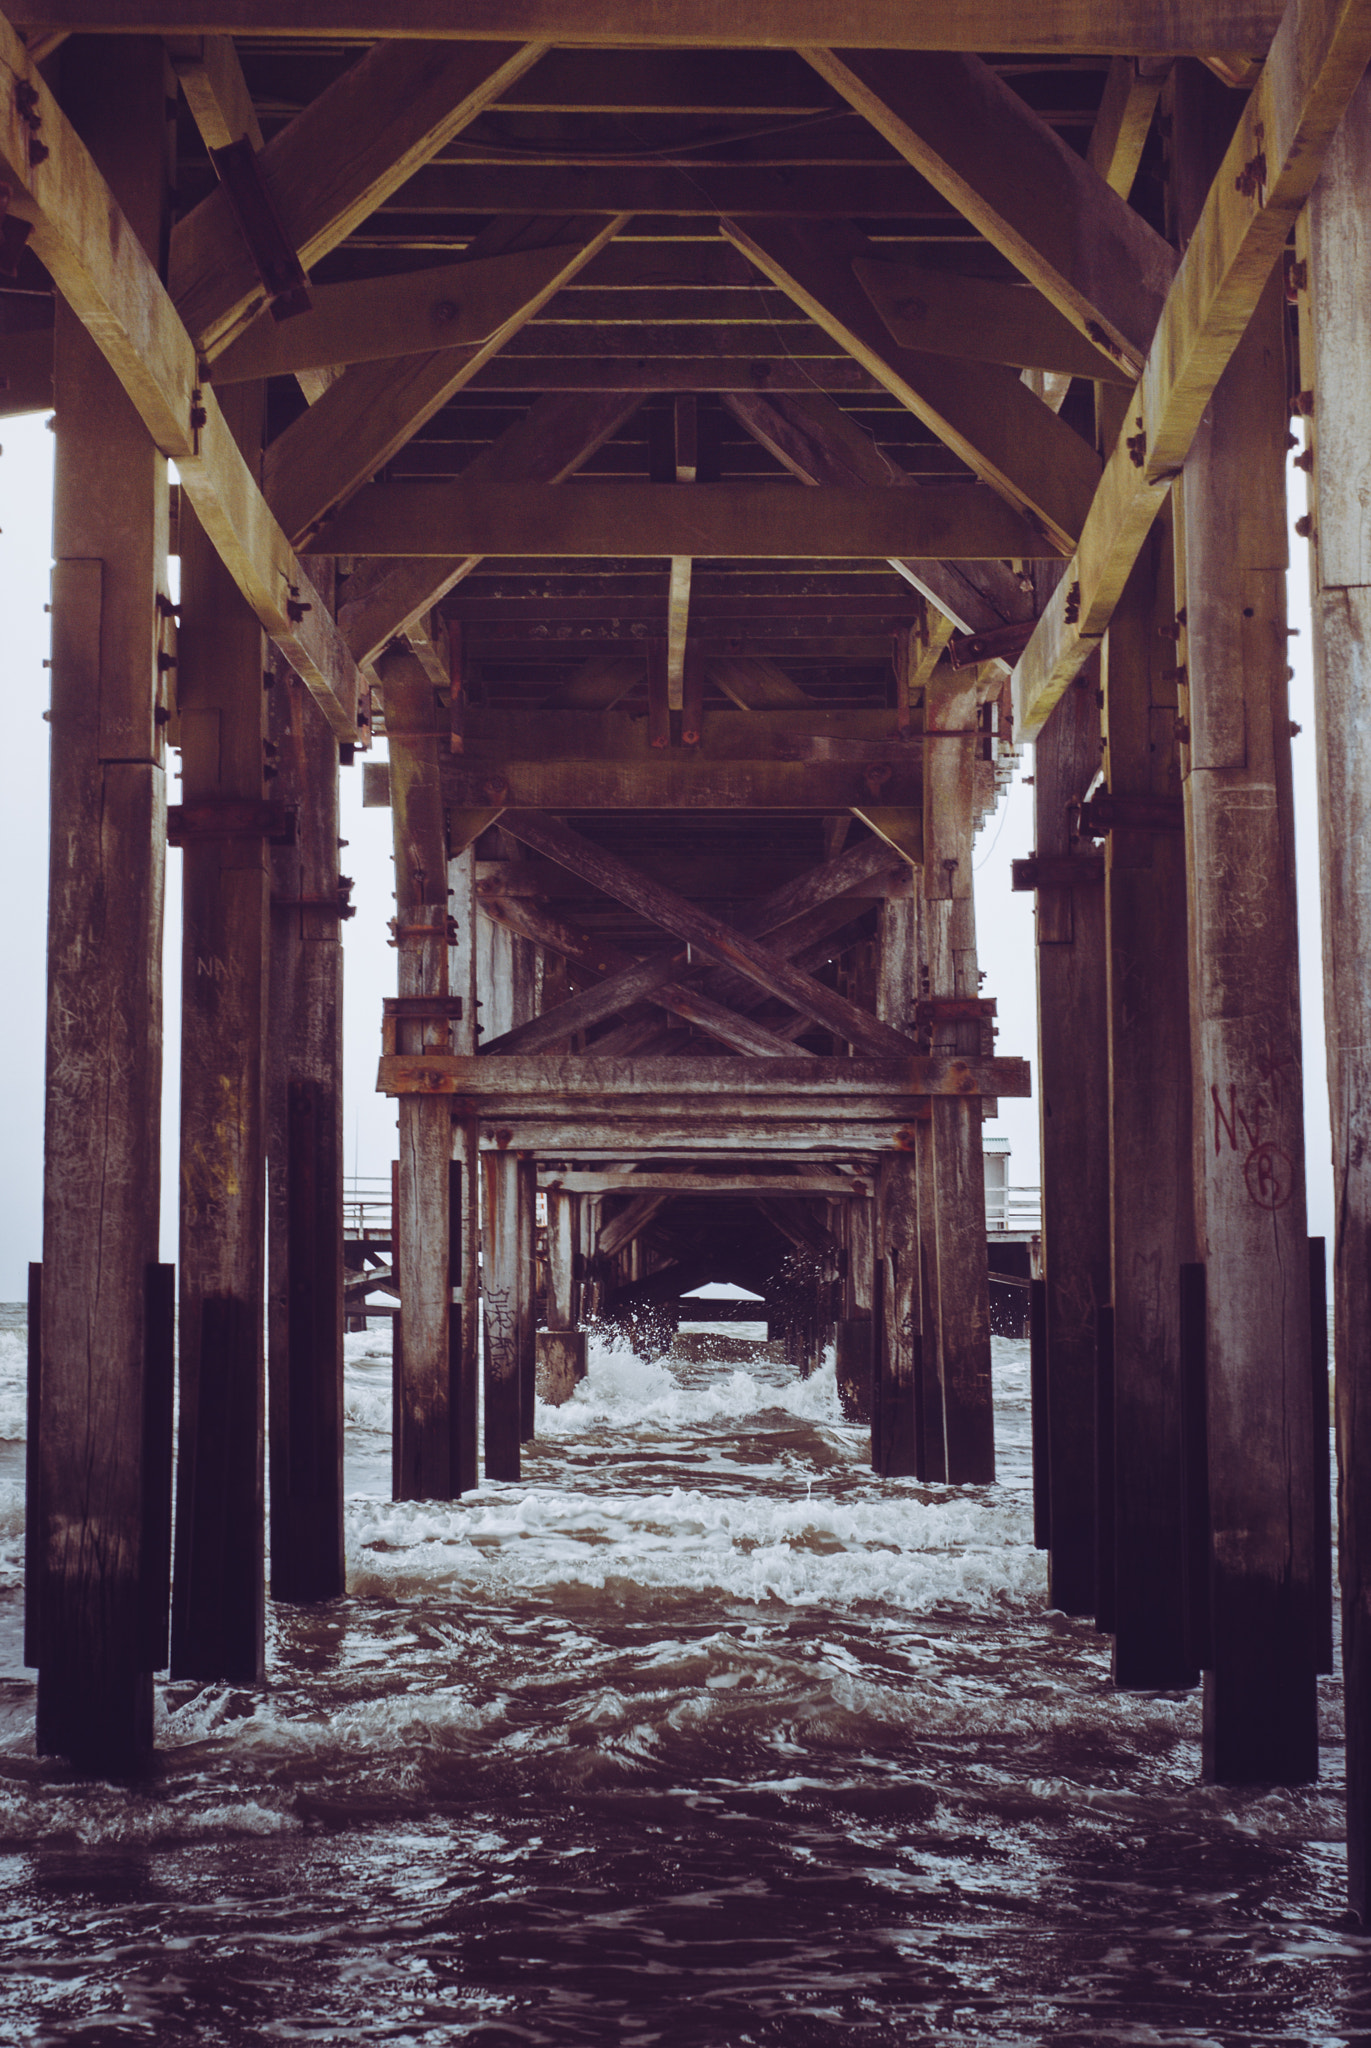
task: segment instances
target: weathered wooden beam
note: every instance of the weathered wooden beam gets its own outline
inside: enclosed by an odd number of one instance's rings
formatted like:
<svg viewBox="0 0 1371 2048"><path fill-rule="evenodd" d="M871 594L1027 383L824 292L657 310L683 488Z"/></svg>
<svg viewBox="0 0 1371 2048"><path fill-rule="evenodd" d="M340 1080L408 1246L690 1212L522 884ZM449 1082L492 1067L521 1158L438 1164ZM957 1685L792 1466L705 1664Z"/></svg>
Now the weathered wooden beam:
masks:
<svg viewBox="0 0 1371 2048"><path fill-rule="evenodd" d="M1155 109L1169 68L1168 60L1127 55L1112 58L1086 156L1087 163L1117 194L1127 201L1136 177Z"/></svg>
<svg viewBox="0 0 1371 2048"><path fill-rule="evenodd" d="M854 272L893 337L902 348L1119 382L1134 382L1127 370L1078 331L1040 291L1024 285L960 275L881 257L856 259Z"/></svg>
<svg viewBox="0 0 1371 2048"><path fill-rule="evenodd" d="M1291 0L1259 79L1244 107L1170 290L1140 381L1080 535L1080 545L1014 672L1014 725L1019 737L1032 737L1100 640L1147 533L1190 450L1206 407L1281 255L1296 216L1317 178L1322 158L1371 55L1371 19L1357 0Z"/></svg>
<svg viewBox="0 0 1371 2048"><path fill-rule="evenodd" d="M584 932L534 906L518 901L484 897L481 906L485 915L600 976L630 972L636 964L632 957L599 936ZM746 1017L685 986L670 983L650 990L650 1000L739 1052L762 1057L794 1057L798 1048ZM542 1013L553 1023L557 1019L557 1005Z"/></svg>
<svg viewBox="0 0 1371 2048"><path fill-rule="evenodd" d="M758 1169L746 1171L692 1171L644 1166L591 1169L540 1167L539 1187L571 1194L597 1194L655 1189L677 1194L703 1194L713 1196L750 1195L757 1193L819 1195L841 1199L867 1199L872 1191L869 1179L833 1171L803 1168L791 1173Z"/></svg>
<svg viewBox="0 0 1371 2048"><path fill-rule="evenodd" d="M922 710L904 738L899 737L895 715L887 710L848 711L815 705L794 686L795 702L781 707L758 708L743 714L734 709L712 708L702 717L699 754L705 760L899 762L920 754ZM463 760L470 766L509 761L647 761L652 757L643 719L621 709L601 713L543 707L525 711L474 705L467 714ZM717 668L761 669L762 664L718 664Z"/></svg>
<svg viewBox="0 0 1371 2048"><path fill-rule="evenodd" d="M339 243L463 127L485 110L543 54L543 43L497 40L464 48L420 42L411 46L381 45L367 52L274 137L261 156L261 171L289 239L306 269ZM213 357L264 298L264 287L221 188L195 206L173 230L169 263L171 296L200 353Z"/></svg>
<svg viewBox="0 0 1371 2048"><path fill-rule="evenodd" d="M314 37L484 39L514 32L567 46L641 49L791 49L833 41L838 28L844 48L945 50L962 48L1091 55L1115 45L1131 51L1203 55L1214 50L1264 50L1280 18L1273 0L1126 0L1110 12L1107 31L1089 0L1053 0L1026 18L1006 0L940 0L913 13L898 0L847 0L838 19L829 0L774 0L761 21L720 0L668 0L645 19L634 0L486 0L464 7L458 20L441 0L332 0L327 20L303 23L291 0L171 0L132 19L125 0L44 0L44 20L53 28L88 32L170 34L214 29L294 40Z"/></svg>
<svg viewBox="0 0 1371 2048"><path fill-rule="evenodd" d="M597 1239L597 1249L604 1257L612 1257L631 1243L651 1222L670 1198L669 1191L652 1190L634 1194L619 1213L601 1224Z"/></svg>
<svg viewBox="0 0 1371 2048"><path fill-rule="evenodd" d="M905 54L809 49L805 58L1086 337L1107 351L1136 376L1144 361L1175 267L1175 255L1167 243L981 58L967 53Z"/></svg>
<svg viewBox="0 0 1371 2048"><path fill-rule="evenodd" d="M723 391L809 393L816 391L861 397L880 391L880 382L850 357L833 353L787 355L779 350L774 329L765 352L740 353L740 343L710 354L698 332L675 353L574 355L568 349L539 356L535 372L529 361L506 352L485 367L468 388L476 392L527 392L532 385L546 392L718 393Z"/></svg>
<svg viewBox="0 0 1371 2048"><path fill-rule="evenodd" d="M263 493L286 531L303 539L331 509L371 476L529 320L565 282L614 237L629 216L615 215L584 220L540 220L487 232L472 248L481 257L496 243L509 248L560 248L562 260L530 283L529 294L485 341L462 353L442 349L389 362L357 364L345 371L318 403L270 443L263 469ZM418 554L426 550L427 535L404 549L348 548L348 552ZM439 552L458 554L477 552L458 543Z"/></svg>
<svg viewBox="0 0 1371 2048"><path fill-rule="evenodd" d="M1056 557L1058 549L991 491L974 484L951 484L904 491L830 488L798 491L774 485L730 484L696 485L688 491L649 484L584 482L567 491L529 486L478 488L458 483L405 482L369 485L316 531L313 545L329 553L650 558L665 556L874 558L925 555L984 559ZM309 427L343 386L341 382L297 425Z"/></svg>
<svg viewBox="0 0 1371 2048"><path fill-rule="evenodd" d="M547 1115L545 1099L564 1098L567 1103L674 1095L727 1104L733 1097L759 1108L770 1100L778 1117L785 1117L787 1100L866 1102L879 1096L913 1101L929 1097L967 1100L984 1095L1022 1096L1029 1091L1028 1064L1021 1059L955 1055L866 1056L838 1059L795 1057L788 1061L721 1058L605 1060L593 1056L480 1055L475 1058L427 1053L383 1055L378 1072L381 1092L402 1095L429 1092L470 1097L485 1116ZM887 1029L885 1036L899 1040L902 1035Z"/></svg>
<svg viewBox="0 0 1371 2048"><path fill-rule="evenodd" d="M564 273L566 253L554 247L522 250L441 268L311 288L311 309L284 322L274 321L269 310L260 313L214 362L213 375L217 387L253 378L301 372L332 364L346 365L481 346Z"/></svg>
<svg viewBox="0 0 1371 2048"><path fill-rule="evenodd" d="M315 694L340 737L355 738L358 673L326 609L266 507L211 392L200 385L195 351L134 229L8 24L0 18L0 73L8 112L0 123L0 164L13 189L10 211L34 223L30 244L103 354L161 453L176 460L187 498L263 627ZM17 111L18 84L36 94L31 110L43 129L45 157L30 167L30 130Z"/></svg>
<svg viewBox="0 0 1371 2048"><path fill-rule="evenodd" d="M910 1042L751 938L715 918L549 817L521 810L506 813L506 826L524 843L578 873L721 966L736 969L762 987L866 1052L895 1054Z"/></svg>
<svg viewBox="0 0 1371 2048"><path fill-rule="evenodd" d="M637 410L642 394L617 391L588 396L548 392L471 464L463 476L473 484L505 485L560 482L582 465ZM339 619L355 658L364 665L372 662L384 647L481 563L478 556L459 556L446 562L429 557L373 564L340 610Z"/></svg>
<svg viewBox="0 0 1371 2048"><path fill-rule="evenodd" d="M694 759L694 750L675 749L651 755L643 762L545 761L467 766L445 763L442 783L450 804L475 809L484 805L527 812L602 811L626 806L651 810L861 810L877 796L900 808L902 816L919 816L921 782L918 761L864 766L840 762L710 762Z"/></svg>
<svg viewBox="0 0 1371 2048"><path fill-rule="evenodd" d="M1099 460L1083 439L1045 407L1010 369L903 350L893 339L852 272L854 258L879 255L879 247L847 224L794 224L755 218L722 220L723 232L827 333L1010 504L1036 520L1054 545L1069 549L1080 532L1099 477Z"/></svg>

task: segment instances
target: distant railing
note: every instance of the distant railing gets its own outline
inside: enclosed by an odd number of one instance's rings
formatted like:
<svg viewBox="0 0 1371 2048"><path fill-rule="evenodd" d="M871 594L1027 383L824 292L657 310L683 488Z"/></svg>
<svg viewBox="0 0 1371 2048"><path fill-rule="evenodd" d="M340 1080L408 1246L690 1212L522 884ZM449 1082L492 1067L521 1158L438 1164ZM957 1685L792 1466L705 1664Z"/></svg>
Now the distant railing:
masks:
<svg viewBox="0 0 1371 2048"><path fill-rule="evenodd" d="M988 1231L992 1233L1011 1233L1017 1235L1035 1235L1041 1232L1041 1190L1037 1187L987 1188L986 1215Z"/></svg>
<svg viewBox="0 0 1371 2048"><path fill-rule="evenodd" d="M344 1179L343 1234L347 1240L390 1239L392 1227L391 1186L389 1177L356 1177Z"/></svg>

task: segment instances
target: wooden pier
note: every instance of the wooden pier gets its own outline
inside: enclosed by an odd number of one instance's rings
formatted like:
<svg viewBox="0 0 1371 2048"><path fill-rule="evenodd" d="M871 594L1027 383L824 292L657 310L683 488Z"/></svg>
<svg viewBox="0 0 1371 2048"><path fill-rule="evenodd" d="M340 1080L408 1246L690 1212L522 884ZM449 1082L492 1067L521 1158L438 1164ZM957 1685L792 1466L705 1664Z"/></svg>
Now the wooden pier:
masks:
<svg viewBox="0 0 1371 2048"><path fill-rule="evenodd" d="M266 1605L342 1592L342 1331L367 1289L344 1259L338 766L355 760L393 826L395 990L377 998L378 1079L401 1130L384 1270L395 1294L395 1496L445 1499L519 1474L538 1374L574 1383L592 1317L658 1336L706 1281L743 1286L803 1369L828 1339L880 1474L984 1485L995 1477L982 1119L1035 1076L1043 1132L1040 1261L1016 1276L1032 1296L1036 1519L1054 1605L1110 1633L1119 1687L1204 1688L1205 1773L1226 1784L1304 1783L1317 1773L1316 1677L1332 1666L1322 1263L1307 1241L1285 585L1287 450L1309 474L1327 1018L1338 1219L1333 1276L1352 1909L1371 1916L1371 1303L1368 621L1371 594L1371 0L1057 0L1033 11L998 0L664 0L335 0L303 12L278 0L46 0L40 18L0 22L0 413L52 409L56 435L46 1182L32 1329L27 1654L38 1671L38 1747L99 1771L136 1769L152 1745L152 1675L260 1682ZM1037 1047L998 1045L976 926L972 848L1030 742L1036 815ZM185 857L178 1270L158 1266L163 884L168 843ZM171 1533L172 1284L179 1302L175 1531Z"/></svg>

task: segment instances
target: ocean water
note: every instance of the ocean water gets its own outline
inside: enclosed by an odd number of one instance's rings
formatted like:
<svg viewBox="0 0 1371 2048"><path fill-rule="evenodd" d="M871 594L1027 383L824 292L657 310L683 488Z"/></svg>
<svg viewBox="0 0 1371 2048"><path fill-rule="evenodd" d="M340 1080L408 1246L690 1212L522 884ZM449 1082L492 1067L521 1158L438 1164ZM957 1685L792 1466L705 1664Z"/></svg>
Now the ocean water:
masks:
<svg viewBox="0 0 1371 2048"><path fill-rule="evenodd" d="M8 1316L0 1343L0 2043L113 2043L683 2044L683 2048L901 2043L1371 2044L1371 1944L1344 1929L1339 1690L1325 1681L1323 1779L1309 1790L1238 1794L1199 1784L1199 1697L1113 1694L1104 1640L1047 1609L1042 1561L1031 1545L1025 1344L995 1340L1000 1485L960 1490L872 1477L861 1433L841 1420L830 1367L803 1382L781 1363L651 1362L593 1344L589 1376L567 1407L541 1410L524 1478L443 1506L388 1501L389 1332L348 1337L349 1597L333 1606L271 1614L268 1690L161 1686L158 1774L135 1787L83 1782L32 1750L32 1683L18 1661L22 1550L23 1317Z"/></svg>

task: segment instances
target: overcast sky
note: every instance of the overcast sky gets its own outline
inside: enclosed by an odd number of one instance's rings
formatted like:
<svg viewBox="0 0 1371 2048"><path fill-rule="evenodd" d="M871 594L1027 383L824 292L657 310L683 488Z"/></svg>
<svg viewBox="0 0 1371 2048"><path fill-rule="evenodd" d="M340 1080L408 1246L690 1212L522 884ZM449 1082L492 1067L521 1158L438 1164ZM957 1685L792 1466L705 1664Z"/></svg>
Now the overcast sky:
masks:
<svg viewBox="0 0 1371 2048"><path fill-rule="evenodd" d="M0 619L3 623L9 770L0 815L0 869L6 881L0 925L6 988L0 999L4 1086L0 1093L0 1301L24 1298L27 1261L40 1257L48 729L41 716L48 703L47 655L53 437L40 416L0 421ZM342 771L344 871L355 878L356 917L344 925L346 969L345 1154L347 1174L387 1176L395 1147L395 1106L374 1092L382 997L394 988L394 956L385 923L392 914L389 813L361 810L361 767ZM1290 617L1301 633L1293 642L1292 715L1305 729L1295 744L1311 1234L1332 1235L1332 1200L1327 1097L1323 1058L1306 548L1293 539ZM1010 893L1009 862L1032 849L1032 791L1017 782L976 848L977 918L986 994L999 998L1000 1053L1036 1059L1032 898ZM166 1080L163 1139L162 1259L176 1257L175 1164L177 1097L180 855L168 854L166 981ZM1010 1182L1029 1186L1038 1180L1037 1102L1004 1102L996 1129L1011 1141ZM1305 510L1303 476L1292 470L1292 516Z"/></svg>

